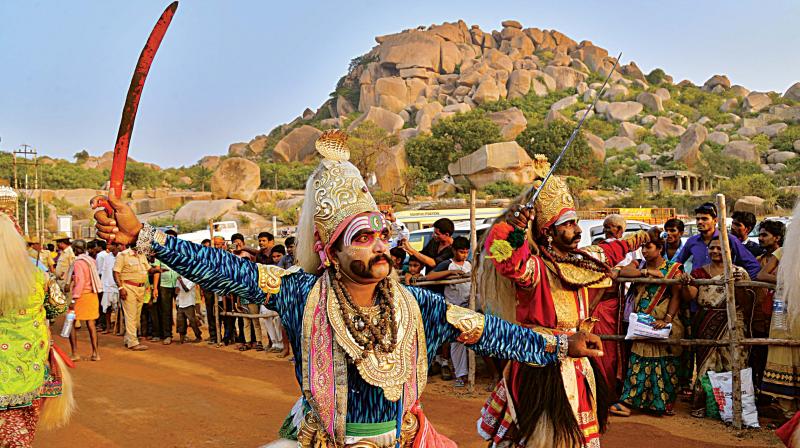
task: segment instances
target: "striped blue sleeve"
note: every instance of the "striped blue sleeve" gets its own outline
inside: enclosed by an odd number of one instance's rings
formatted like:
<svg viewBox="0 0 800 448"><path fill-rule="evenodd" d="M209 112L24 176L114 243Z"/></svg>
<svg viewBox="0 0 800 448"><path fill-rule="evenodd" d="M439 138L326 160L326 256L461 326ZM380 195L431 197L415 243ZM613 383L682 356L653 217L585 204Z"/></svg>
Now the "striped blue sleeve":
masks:
<svg viewBox="0 0 800 448"><path fill-rule="evenodd" d="M236 256L224 250L204 246L167 235L166 241L163 246L153 241L152 248L156 258L165 263L182 276L201 286L203 289L212 291L218 294L233 294L250 303L262 303L265 299L265 293L259 288L257 264L248 260Z"/></svg>
<svg viewBox="0 0 800 448"><path fill-rule="evenodd" d="M542 334L533 330L516 325L491 315L485 315L484 333L475 345L467 345L479 355L502 359L508 359L538 365L545 365L558 363L558 337L551 335Z"/></svg>
<svg viewBox="0 0 800 448"><path fill-rule="evenodd" d="M556 336L539 333L533 330L519 326L490 315L485 316L483 334L475 344L467 344L467 346L481 356L488 356L501 359L507 359L539 365L545 365L558 362L559 343ZM455 341L461 332L446 320L447 304L443 296L426 289L417 287L408 287L409 291L414 295L419 304L425 330L429 362L431 362L439 347L446 343Z"/></svg>

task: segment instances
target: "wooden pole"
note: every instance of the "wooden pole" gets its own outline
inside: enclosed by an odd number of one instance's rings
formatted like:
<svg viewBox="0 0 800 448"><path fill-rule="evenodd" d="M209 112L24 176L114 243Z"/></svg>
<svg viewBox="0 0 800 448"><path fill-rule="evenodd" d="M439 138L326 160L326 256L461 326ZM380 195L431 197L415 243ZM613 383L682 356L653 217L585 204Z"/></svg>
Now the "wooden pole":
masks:
<svg viewBox="0 0 800 448"><path fill-rule="evenodd" d="M741 380L741 363L738 350L741 346L737 328L736 300L730 244L726 223L727 214L725 196L721 194L717 194L719 237L721 245L724 270L725 288L727 311L730 355L732 363L732 385L733 407L733 426L737 429L742 429L742 403Z"/></svg>
<svg viewBox="0 0 800 448"><path fill-rule="evenodd" d="M479 254L477 239L476 216L476 194L477 192L475 188L470 188L470 247L472 255L472 262L469 302L469 309L476 310L477 282L477 269L475 269L475 263ZM476 362L474 351L468 349L468 391L473 393L475 384Z"/></svg>
<svg viewBox="0 0 800 448"><path fill-rule="evenodd" d="M219 302L217 298L217 294L214 292L213 303L214 301L213 311L215 319L216 341L217 346L221 346L222 342L223 336L221 332L221 326L219 308ZM211 245L214 248L214 233L213 220L209 218L208 223L208 228L210 233Z"/></svg>

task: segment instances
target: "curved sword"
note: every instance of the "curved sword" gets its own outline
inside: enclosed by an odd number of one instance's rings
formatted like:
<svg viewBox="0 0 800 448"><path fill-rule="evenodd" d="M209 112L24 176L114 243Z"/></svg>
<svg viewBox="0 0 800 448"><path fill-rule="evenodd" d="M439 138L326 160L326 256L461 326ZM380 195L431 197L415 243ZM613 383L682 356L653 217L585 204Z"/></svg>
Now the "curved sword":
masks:
<svg viewBox="0 0 800 448"><path fill-rule="evenodd" d="M148 73L156 53L167 30L178 6L178 2L174 1L165 9L152 30L138 60L127 95L116 140L110 177L110 194L117 198L121 197L130 141L139 102Z"/></svg>
<svg viewBox="0 0 800 448"><path fill-rule="evenodd" d="M533 209L535 202L543 188L553 174L556 168L557 168L566 152L576 137L590 111L594 109L598 100L604 91L608 83L622 56L622 52L620 52L601 88L590 105L585 111L582 117L574 129L566 143L539 187L534 193L532 197L525 206L528 210ZM517 210L513 215L518 217L521 214Z"/></svg>

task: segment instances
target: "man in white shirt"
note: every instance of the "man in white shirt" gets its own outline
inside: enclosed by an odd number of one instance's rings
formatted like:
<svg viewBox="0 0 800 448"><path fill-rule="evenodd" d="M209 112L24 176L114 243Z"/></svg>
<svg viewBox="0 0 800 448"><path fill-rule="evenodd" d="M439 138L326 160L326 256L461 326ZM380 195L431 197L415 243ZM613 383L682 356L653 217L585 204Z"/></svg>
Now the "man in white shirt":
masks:
<svg viewBox="0 0 800 448"><path fill-rule="evenodd" d="M176 287L176 298L177 318L176 316L177 331L181 337L179 341L182 345L186 341L187 327L187 320L193 331L195 336L191 343L197 343L202 342L202 335L197 318L195 305L196 301L196 287L194 283L184 277L178 277Z"/></svg>
<svg viewBox="0 0 800 448"><path fill-rule="evenodd" d="M112 324L112 314L115 314L119 307L119 290L114 278L113 273L116 257L120 250L120 246L115 243L111 243L107 247L104 240L97 240L102 250L96 255L97 268L103 287L103 291L101 301L101 322L104 326L102 333L107 334L113 329Z"/></svg>

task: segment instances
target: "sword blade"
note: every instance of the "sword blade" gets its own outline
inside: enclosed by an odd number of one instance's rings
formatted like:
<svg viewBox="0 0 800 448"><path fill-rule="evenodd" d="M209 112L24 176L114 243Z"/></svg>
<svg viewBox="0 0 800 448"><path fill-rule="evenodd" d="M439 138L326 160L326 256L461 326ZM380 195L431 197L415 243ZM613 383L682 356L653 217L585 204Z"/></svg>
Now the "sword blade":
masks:
<svg viewBox="0 0 800 448"><path fill-rule="evenodd" d="M526 204L526 208L532 209L535 202L543 188L561 162L562 159L576 137L588 115L595 107L598 100L604 91L609 81L621 58L622 53L620 52L604 82L600 90L585 111L583 115L571 134L552 166L539 187L534 193L530 201Z"/></svg>
<svg viewBox="0 0 800 448"><path fill-rule="evenodd" d="M115 145L110 178L110 194L117 198L121 197L130 142L139 102L148 73L156 53L176 11L179 1L174 1L164 10L150 34L137 62L125 102Z"/></svg>

